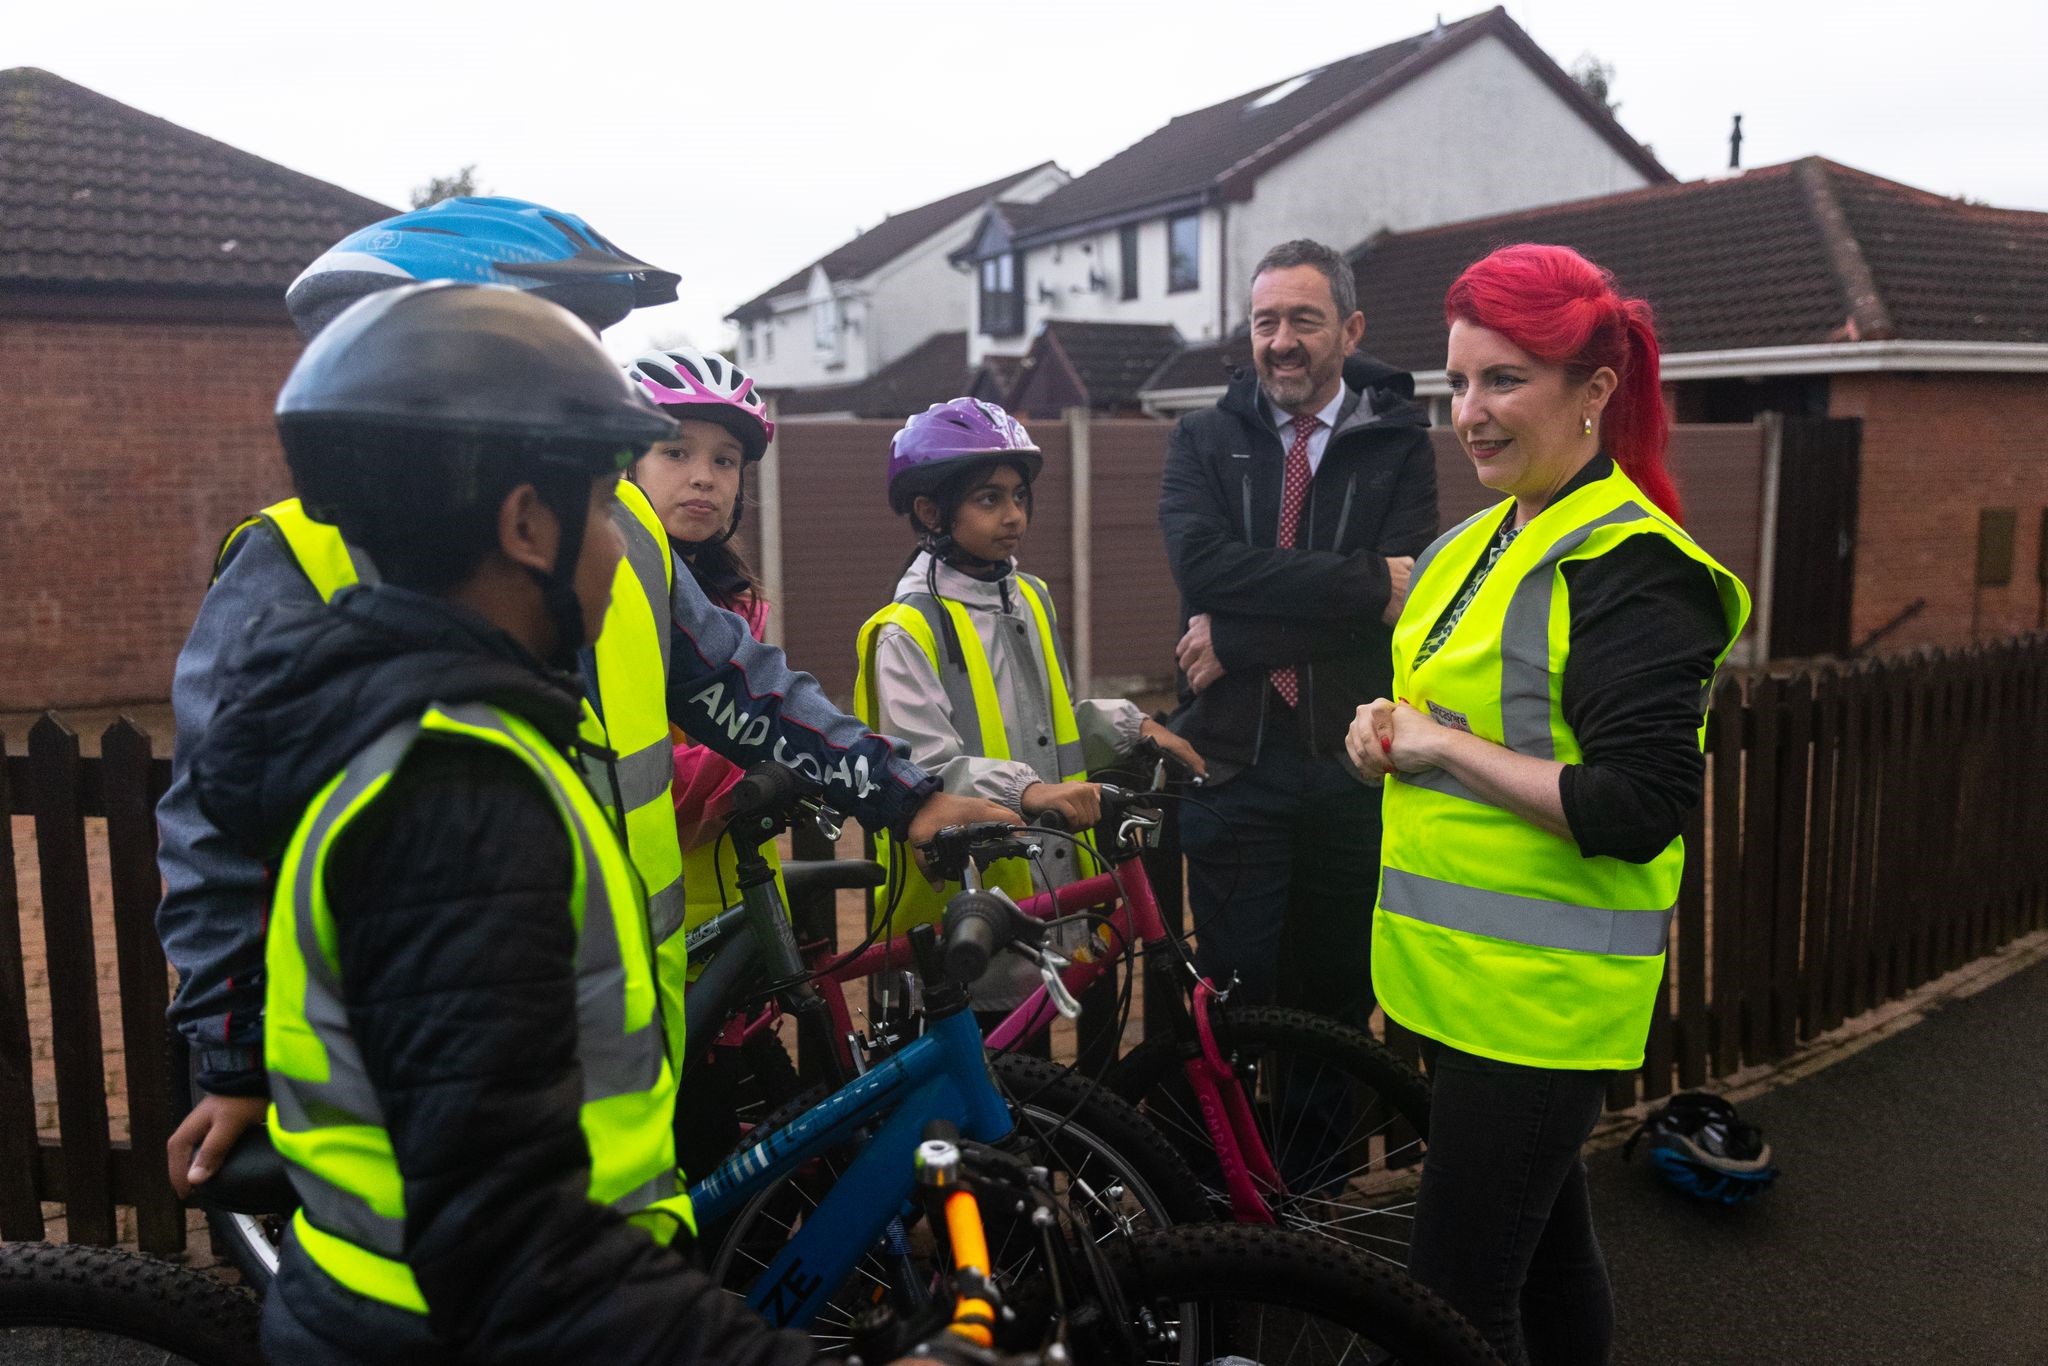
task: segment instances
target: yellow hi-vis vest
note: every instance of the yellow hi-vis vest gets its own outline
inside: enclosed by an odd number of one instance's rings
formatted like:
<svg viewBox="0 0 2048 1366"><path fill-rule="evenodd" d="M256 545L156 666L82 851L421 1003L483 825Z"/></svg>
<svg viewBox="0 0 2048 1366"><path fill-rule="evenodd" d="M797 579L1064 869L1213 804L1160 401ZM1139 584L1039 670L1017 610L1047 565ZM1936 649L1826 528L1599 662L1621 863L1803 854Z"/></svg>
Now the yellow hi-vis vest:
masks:
<svg viewBox="0 0 2048 1366"><path fill-rule="evenodd" d="M598 692L595 709L586 698L582 728L585 739L617 755L616 771L628 848L645 887L656 942L662 955L664 982L674 978L665 1012L679 1059L683 1042L682 985L685 973L683 864L670 797L674 763L667 721L666 686L670 650L669 599L675 567L667 536L642 490L622 479L612 514L627 544L595 650ZM308 517L297 498L269 506L229 531L216 558L216 576L236 538L258 523L271 526L323 601L357 582L376 582L372 565L344 542L336 527ZM613 802L609 775L593 770L590 785L607 807Z"/></svg>
<svg viewBox="0 0 2048 1366"><path fill-rule="evenodd" d="M526 720L499 709L474 703L428 709L419 720L393 727L359 753L315 798L302 818L279 869L267 941L265 1059L272 1087L269 1131L302 1203L292 1222L302 1249L327 1275L358 1294L421 1314L429 1308L406 1258L404 1186L379 1101L347 1022L326 881L326 861L345 829L378 799L422 733L479 743L515 756L530 770L560 814L574 853L575 876L568 909L576 925L577 1055L582 1081L580 1120L590 1159L589 1199L618 1210L664 1245L695 1222L689 1199L677 1176L673 1139L676 1079L662 1030L641 886L607 816L575 767Z"/></svg>
<svg viewBox="0 0 2048 1366"><path fill-rule="evenodd" d="M858 668L854 699L856 716L871 728L879 727L880 707L877 695L876 650L882 626L901 627L925 653L945 692L954 726L970 756L1002 760L1013 758L1012 742L993 672L970 611L958 601L916 592L894 602L867 619L857 637ZM1013 579L1033 620L1048 683L1061 781L1087 781L1065 661L1056 639L1050 593L1043 581L1018 571ZM903 870L901 895L891 924L897 934L919 924L937 922L948 899L961 889L955 882L935 891L911 862ZM1034 893L1031 868L1023 859L1009 859L992 864L984 878L985 885L999 887L1018 900ZM947 618L959 640L962 663L955 666L942 645ZM1077 875L1087 877L1099 869L1083 850L1076 849ZM874 857L888 867L894 846L878 840ZM870 892L871 909L878 914L886 904L886 888Z"/></svg>
<svg viewBox="0 0 2048 1366"><path fill-rule="evenodd" d="M1416 1032L1477 1055L1524 1065L1574 1069L1633 1069L1641 1064L1684 858L1683 839L1675 839L1647 865L1582 854L1577 845L1483 799L1441 769L1390 777L1385 785L1381 883L1373 930L1372 970L1375 993L1389 1016ZM1730 647L1750 613L1743 585L1666 516L1618 469L1554 502L1526 525L1509 545L1442 646L1418 666L1416 657L1513 505L1496 504L1438 538L1415 562L1410 597L1393 634L1394 694L1446 723L1523 754L1571 765L1583 757L1560 707L1571 623L1565 565L1600 557L1633 536L1659 535L1712 573L1725 615ZM1701 736L1711 676L1701 680Z"/></svg>

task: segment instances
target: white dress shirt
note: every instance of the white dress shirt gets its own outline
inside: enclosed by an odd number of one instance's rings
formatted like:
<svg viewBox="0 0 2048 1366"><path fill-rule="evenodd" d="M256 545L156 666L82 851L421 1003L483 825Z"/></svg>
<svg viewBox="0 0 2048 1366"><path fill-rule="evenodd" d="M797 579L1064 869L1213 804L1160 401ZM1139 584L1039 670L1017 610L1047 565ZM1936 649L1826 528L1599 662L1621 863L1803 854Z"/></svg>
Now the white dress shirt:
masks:
<svg viewBox="0 0 2048 1366"><path fill-rule="evenodd" d="M1341 384L1336 394L1316 415L1319 424L1309 436L1307 454L1311 477L1317 472L1336 420L1348 392ZM1295 415L1280 409L1262 393L1260 397L1265 404L1284 450L1292 446L1294 438L1293 426Z"/></svg>

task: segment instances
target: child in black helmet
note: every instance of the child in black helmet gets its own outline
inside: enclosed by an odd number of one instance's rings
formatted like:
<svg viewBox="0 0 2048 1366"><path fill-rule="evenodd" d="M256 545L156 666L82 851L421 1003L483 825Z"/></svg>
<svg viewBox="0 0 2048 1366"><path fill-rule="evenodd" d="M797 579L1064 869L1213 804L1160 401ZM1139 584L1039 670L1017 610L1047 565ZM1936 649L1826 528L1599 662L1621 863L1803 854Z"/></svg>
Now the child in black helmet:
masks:
<svg viewBox="0 0 2048 1366"><path fill-rule="evenodd" d="M329 605L280 604L228 677L228 699L192 762L208 816L277 869L267 951L265 1057L273 1100L269 1126L300 1199L264 1309L265 1355L297 1364L637 1359L802 1362L813 1356L808 1338L770 1329L676 1254L693 1224L669 1140L675 1083L661 1033L639 880L575 759L579 684L563 667L596 634L622 551L609 511L620 470L672 424L636 394L586 331L557 306L502 287L429 284L386 291L343 313L303 355L279 401L280 431L305 506L377 559L383 582L343 589Z"/></svg>

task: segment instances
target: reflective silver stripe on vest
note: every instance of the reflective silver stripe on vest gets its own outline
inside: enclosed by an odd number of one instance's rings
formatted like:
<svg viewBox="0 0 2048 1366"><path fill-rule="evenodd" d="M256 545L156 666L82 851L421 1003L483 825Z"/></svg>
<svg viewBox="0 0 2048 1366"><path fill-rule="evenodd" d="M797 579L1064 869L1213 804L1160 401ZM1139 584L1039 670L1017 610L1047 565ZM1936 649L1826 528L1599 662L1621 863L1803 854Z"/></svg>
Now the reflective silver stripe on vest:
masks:
<svg viewBox="0 0 2048 1366"><path fill-rule="evenodd" d="M1388 867L1383 869L1380 908L1388 912L1452 930L1532 946L1614 956L1653 956L1664 953L1671 911L1616 911L1472 888Z"/></svg>
<svg viewBox="0 0 2048 1366"><path fill-rule="evenodd" d="M984 754L982 721L975 699L972 681L963 665L956 666L948 655L946 644L949 619L942 605L928 593L913 593L899 600L899 604L911 607L924 618L938 653L936 671L966 752L977 757L988 757Z"/></svg>
<svg viewBox="0 0 2048 1366"><path fill-rule="evenodd" d="M651 937L657 946L663 944L683 927L686 918L687 904L686 889L683 878L679 875L666 887L648 894L648 909Z"/></svg>
<svg viewBox="0 0 2048 1366"><path fill-rule="evenodd" d="M1432 768L1419 773L1397 773L1396 780L1405 785L1420 788L1484 805L1493 806L1499 805L1476 793L1447 771L1439 768Z"/></svg>
<svg viewBox="0 0 2048 1366"><path fill-rule="evenodd" d="M1549 626L1557 564L1581 546L1595 530L1603 526L1649 518L1649 512L1632 501L1591 520L1558 539L1516 585L1503 622L1501 641L1502 668L1501 697L1503 736L1507 747L1525 755L1555 760L1549 662Z"/></svg>
<svg viewBox="0 0 2048 1366"><path fill-rule="evenodd" d="M338 821L372 784L391 772L419 734L417 722L394 726L362 752L327 798L304 839L293 891L295 929L307 976L305 1018L329 1057L329 1080L322 1084L272 1073L273 1098L281 1127L296 1134L331 1125L385 1128L385 1119L347 1021L339 982L320 946L314 908L322 856ZM287 1163L288 1174L310 1221L317 1227L386 1256L397 1258L403 1251L403 1220L377 1214L360 1195L331 1183L296 1163Z"/></svg>
<svg viewBox="0 0 2048 1366"><path fill-rule="evenodd" d="M620 756L615 763L621 798L627 812L633 812L650 803L669 795L674 773L673 741L665 734L662 738L629 755Z"/></svg>
<svg viewBox="0 0 2048 1366"><path fill-rule="evenodd" d="M1500 506L1494 505L1479 511L1440 536L1426 547L1417 558L1411 569L1411 587L1420 581L1424 573L1434 559L1448 544L1490 515L1498 514ZM1435 623L1431 622L1429 628L1434 629Z"/></svg>

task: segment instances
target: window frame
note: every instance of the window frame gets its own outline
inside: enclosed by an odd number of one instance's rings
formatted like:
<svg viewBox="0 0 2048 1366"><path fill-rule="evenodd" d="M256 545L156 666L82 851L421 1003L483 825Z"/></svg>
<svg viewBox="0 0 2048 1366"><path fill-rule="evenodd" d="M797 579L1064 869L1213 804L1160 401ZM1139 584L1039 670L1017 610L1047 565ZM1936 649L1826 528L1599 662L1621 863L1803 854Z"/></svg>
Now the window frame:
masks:
<svg viewBox="0 0 2048 1366"><path fill-rule="evenodd" d="M1131 223L1120 226L1118 234L1120 264L1119 301L1129 302L1138 300L1140 296L1140 231L1138 223Z"/></svg>
<svg viewBox="0 0 2048 1366"><path fill-rule="evenodd" d="M1173 215L1165 219L1167 244L1167 293L1172 294L1195 292L1201 288L1201 216L1199 210L1186 213ZM1193 238L1190 251L1184 260L1176 242L1176 230L1183 224L1190 225ZM1179 267L1186 265L1186 273L1182 274Z"/></svg>

